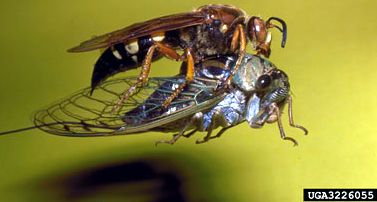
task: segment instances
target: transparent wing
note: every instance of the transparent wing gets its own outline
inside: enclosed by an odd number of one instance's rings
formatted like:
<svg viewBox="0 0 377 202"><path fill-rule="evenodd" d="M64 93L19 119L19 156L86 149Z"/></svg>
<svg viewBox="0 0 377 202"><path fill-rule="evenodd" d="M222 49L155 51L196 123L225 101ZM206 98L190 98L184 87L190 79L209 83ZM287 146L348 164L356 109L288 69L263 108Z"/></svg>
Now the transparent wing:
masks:
<svg viewBox="0 0 377 202"><path fill-rule="evenodd" d="M115 135L137 133L150 130L156 127L173 122L191 115L197 112L205 110L210 108L221 100L223 96L213 93L218 81L205 79L197 78L175 99L167 109L162 108L162 104L171 94L175 87L184 81L184 77L154 78L150 78L147 85L139 88L124 104L120 110L114 114L111 111L114 105L125 90L135 83L136 78L126 78L116 79L105 82L94 91L93 95L90 95L91 88L86 88L77 92L70 96L57 102L46 108L36 113L34 117L34 123L40 129L46 132L58 135L73 136L96 136Z"/></svg>

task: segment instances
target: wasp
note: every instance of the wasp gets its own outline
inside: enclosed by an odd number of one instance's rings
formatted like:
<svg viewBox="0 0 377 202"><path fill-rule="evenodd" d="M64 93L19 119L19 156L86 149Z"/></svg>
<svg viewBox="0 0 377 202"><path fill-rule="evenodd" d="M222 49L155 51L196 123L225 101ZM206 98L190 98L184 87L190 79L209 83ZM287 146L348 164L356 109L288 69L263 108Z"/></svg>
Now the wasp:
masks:
<svg viewBox="0 0 377 202"><path fill-rule="evenodd" d="M171 132L176 133L171 140L164 140L156 142L173 144L181 137L189 137L198 131L207 132L204 138L195 142L199 144L221 136L225 131L245 121L253 128L260 128L266 123L277 122L282 139L292 141L296 146L298 141L285 135L281 118L283 107L288 103L288 114L290 126L303 130L307 134L307 129L294 123L292 109L292 99L289 93L290 87L287 75L267 60L257 55L245 54L240 66L232 78L230 88L217 90L218 86L231 75L239 56L237 54L210 58L196 65L194 80L184 87L182 91L167 108L163 106L164 101L171 96L180 85L185 82L185 71L187 71L187 64L183 64L179 75L172 77L152 77L144 87L138 87L117 113L112 113L112 108L122 94L124 88L131 87L138 77L128 77L105 81L97 87L97 93L91 96L91 88L86 88L36 113L34 117L34 127L11 131L16 132L27 129L38 128L46 132L58 135L77 137L90 136L105 136L129 134L137 134L148 131ZM215 136L211 133L218 127L222 128Z"/></svg>
<svg viewBox="0 0 377 202"><path fill-rule="evenodd" d="M153 19L143 22L134 24L119 30L99 36L83 42L79 46L67 50L70 52L80 52L89 51L97 49L106 49L99 58L95 64L92 76L91 85L92 91L103 81L114 74L141 66L141 72L135 83L126 90L113 111L123 103L135 90L137 85L146 85L150 71L151 63L159 59L164 56L171 59L179 61L187 61L188 66L185 79L187 81L183 83L176 89L174 94L165 101L164 105L166 108L186 84L194 80L194 64L204 60L208 56L224 55L234 53L239 53L238 60L234 69L236 71L240 64L246 48L247 39L249 39L254 50L260 55L267 57L270 55L271 34L267 29L274 28L279 29L283 34L281 45L284 48L287 35L287 27L285 22L281 19L276 17L272 17L265 21L256 16L248 17L244 11L233 6L225 5L205 5L191 12L170 15ZM272 23L273 20L279 22L282 26L280 27ZM182 55L177 51L183 51ZM232 79L230 76L228 82Z"/></svg>

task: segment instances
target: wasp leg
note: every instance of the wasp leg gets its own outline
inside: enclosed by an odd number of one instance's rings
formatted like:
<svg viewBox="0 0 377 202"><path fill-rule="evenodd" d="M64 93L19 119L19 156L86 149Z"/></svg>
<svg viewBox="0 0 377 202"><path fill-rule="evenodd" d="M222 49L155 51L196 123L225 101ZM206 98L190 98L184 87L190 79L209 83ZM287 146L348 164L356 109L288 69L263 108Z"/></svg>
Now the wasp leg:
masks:
<svg viewBox="0 0 377 202"><path fill-rule="evenodd" d="M204 140L196 140L196 144L201 144L206 142L216 137L220 137L221 135L225 130L222 129L216 136L212 137L211 136L213 129L217 126L221 126L224 128L230 128L230 126L231 124L226 120L221 111L215 111L211 119L211 122L208 128L207 129L207 135L202 139ZM219 134L220 132L220 136Z"/></svg>
<svg viewBox="0 0 377 202"><path fill-rule="evenodd" d="M121 107L123 105L124 101L128 99L131 94L136 90L138 86L142 86L146 84L148 81L152 59L156 49L165 56L171 59L178 60L176 61L181 60L181 56L173 49L161 43L155 42L148 50L142 64L142 69L140 74L136 82L122 95L118 101L114 106L112 109L112 113L114 113L118 111Z"/></svg>
<svg viewBox="0 0 377 202"><path fill-rule="evenodd" d="M302 130L303 130L305 135L309 134L308 133L308 130L304 127L300 125L295 124L293 119L292 104L292 99L290 95L287 99L288 105L288 113L290 126L301 129Z"/></svg>
<svg viewBox="0 0 377 202"><path fill-rule="evenodd" d="M114 106L112 109L112 113L114 113L118 111L121 107L123 105L124 101L128 99L130 95L134 92L139 85L142 85L146 83L147 82L150 71L150 67L153 55L157 47L156 43L149 48L147 53L143 61L142 66L142 70L136 82L122 95L118 101Z"/></svg>
<svg viewBox="0 0 377 202"><path fill-rule="evenodd" d="M281 113L279 108L276 103L272 103L270 107L271 107L271 109L276 115L279 129L281 137L284 140L288 140L294 143L294 146L297 146L298 144L296 140L290 137L287 137L285 134L282 123L281 118Z"/></svg>
<svg viewBox="0 0 377 202"><path fill-rule="evenodd" d="M238 58L235 64L234 68L231 73L229 77L228 77L223 85L228 86L230 83L234 75L238 70L243 60L245 54L246 46L246 38L244 30L242 25L240 24L238 24L233 36L231 45L231 49L235 51L235 50L237 47L236 43L238 40L240 46L238 54Z"/></svg>
<svg viewBox="0 0 377 202"><path fill-rule="evenodd" d="M234 52L237 50L239 44L240 36L240 29L237 27L234 32L233 35L231 43L231 51Z"/></svg>
<svg viewBox="0 0 377 202"><path fill-rule="evenodd" d="M167 108L171 103L182 91L186 85L193 81L194 77L194 59L190 49L186 49L184 55L186 56L187 64L187 71L185 79L185 82L184 82L178 86L170 96L164 101L163 106L165 108Z"/></svg>

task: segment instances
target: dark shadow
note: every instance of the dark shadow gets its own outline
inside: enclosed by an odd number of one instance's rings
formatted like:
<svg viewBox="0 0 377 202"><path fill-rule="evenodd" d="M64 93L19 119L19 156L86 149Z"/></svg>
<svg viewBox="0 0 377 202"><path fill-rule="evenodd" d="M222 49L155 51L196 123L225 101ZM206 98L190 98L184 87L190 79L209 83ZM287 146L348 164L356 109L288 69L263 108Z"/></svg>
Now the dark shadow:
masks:
<svg viewBox="0 0 377 202"><path fill-rule="evenodd" d="M42 189L48 193L54 201L134 201L157 202L180 202L189 201L185 192L185 172L180 169L170 159L168 162L161 159L139 159L134 161L108 164L106 165L83 169L75 173L51 178L53 179L43 180Z"/></svg>

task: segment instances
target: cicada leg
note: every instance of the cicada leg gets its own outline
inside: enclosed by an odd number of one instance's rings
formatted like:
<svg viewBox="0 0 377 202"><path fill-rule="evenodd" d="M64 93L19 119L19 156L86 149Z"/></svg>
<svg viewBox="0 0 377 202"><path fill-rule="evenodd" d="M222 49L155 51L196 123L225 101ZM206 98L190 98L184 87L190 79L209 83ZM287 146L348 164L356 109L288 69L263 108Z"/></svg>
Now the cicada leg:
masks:
<svg viewBox="0 0 377 202"><path fill-rule="evenodd" d="M177 134L173 135L173 138L170 140L160 140L155 142L155 146L159 146L157 145L161 143L169 144L173 145L183 134L185 131L183 130L181 131Z"/></svg>
<svg viewBox="0 0 377 202"><path fill-rule="evenodd" d="M222 134L227 130L235 126L229 126L231 127L226 127L221 129L215 136L210 137L210 139L218 138L221 137Z"/></svg>
<svg viewBox="0 0 377 202"><path fill-rule="evenodd" d="M114 113L118 111L120 109L124 102L126 100L134 93L137 88L137 86L141 86L145 85L148 81L152 59L154 54L156 50L163 54L164 56L177 61L182 60L183 57L180 55L173 49L163 44L164 43L155 42L148 50L142 64L142 69L140 74L136 82L122 95L118 101L114 106L112 109L113 114ZM193 68L193 63L192 65L192 70ZM175 94L179 94L179 91L178 93Z"/></svg>
<svg viewBox="0 0 377 202"><path fill-rule="evenodd" d="M308 130L304 127L300 125L295 124L293 119L292 104L292 99L290 95L287 99L288 105L288 113L290 126L303 130L305 135L309 134L308 133Z"/></svg>
<svg viewBox="0 0 377 202"><path fill-rule="evenodd" d="M190 137L197 132L197 129L195 129L193 130L187 134L182 134L183 137L188 138Z"/></svg>
<svg viewBox="0 0 377 202"><path fill-rule="evenodd" d="M216 111L213 115L211 119L211 122L207 130L207 133L203 140L196 140L196 144L201 144L207 142L211 139L215 138L220 137L225 130L231 127L231 125L224 117L221 111ZM216 136L211 137L212 132L216 125L217 127L218 125L223 127L223 129L219 131L220 132L216 134Z"/></svg>
<svg viewBox="0 0 377 202"><path fill-rule="evenodd" d="M182 136L186 137L187 138L194 134L197 130L198 129L195 129L187 134L186 136L184 133L191 128L198 119L203 117L198 117L194 115L190 120L178 134L174 134L172 139L170 140L164 140L156 141L155 144L156 146L161 143L171 144L172 145Z"/></svg>
<svg viewBox="0 0 377 202"><path fill-rule="evenodd" d="M287 137L284 131L281 119L281 113L279 108L277 104L276 103L272 103L270 106L271 111L274 113L275 113L277 120L278 125L281 137L284 140L288 140L294 143L294 146L297 146L298 144L296 140L290 137Z"/></svg>

